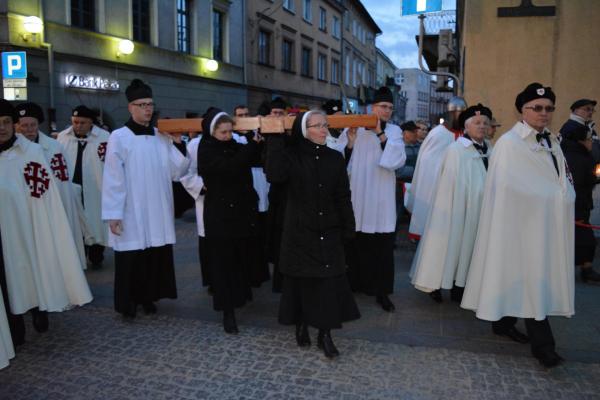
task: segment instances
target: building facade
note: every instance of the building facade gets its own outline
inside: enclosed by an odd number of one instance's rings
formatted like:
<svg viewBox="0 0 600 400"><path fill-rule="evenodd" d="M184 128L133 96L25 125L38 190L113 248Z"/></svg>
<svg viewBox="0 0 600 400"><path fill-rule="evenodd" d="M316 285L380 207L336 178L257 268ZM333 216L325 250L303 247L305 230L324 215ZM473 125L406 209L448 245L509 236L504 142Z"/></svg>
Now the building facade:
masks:
<svg viewBox="0 0 600 400"><path fill-rule="evenodd" d="M377 48L376 73L376 87L378 88L384 86L389 87L394 97L394 111L392 115L392 120L397 123L401 123L405 121L406 115L406 99L401 92L401 85L399 85L396 79L396 72L397 68L393 62L385 54L381 49Z"/></svg>
<svg viewBox="0 0 600 400"><path fill-rule="evenodd" d="M417 68L406 68L398 70L397 75L398 79L401 84L401 94L406 100L406 107L405 120L423 120L430 121L430 103L431 81L430 75Z"/></svg>
<svg viewBox="0 0 600 400"><path fill-rule="evenodd" d="M23 50L27 53L28 74L27 83L28 100L37 102L47 111L53 124L42 128L61 130L69 124L71 109L81 103L100 112L103 121L115 129L128 119L127 105L124 90L132 79L139 78L152 85L157 114L162 117L181 117L203 113L208 106L217 106L229 111L237 104L247 102L247 92L244 80L244 33L245 9L243 0L214 0L210 1L180 0L169 1L151 0L77 0L63 1L10 0L0 2L0 40L4 43L2 51ZM43 30L37 34L28 33L24 26L26 16L38 16L43 23ZM131 54L125 54L129 49L120 46L125 38L134 44Z"/></svg>

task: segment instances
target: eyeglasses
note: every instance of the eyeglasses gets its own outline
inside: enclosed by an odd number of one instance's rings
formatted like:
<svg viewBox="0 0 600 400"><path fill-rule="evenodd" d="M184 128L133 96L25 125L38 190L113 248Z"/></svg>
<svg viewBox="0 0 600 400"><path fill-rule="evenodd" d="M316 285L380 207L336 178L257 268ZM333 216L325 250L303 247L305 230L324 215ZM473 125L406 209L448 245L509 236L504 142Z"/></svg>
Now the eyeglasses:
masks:
<svg viewBox="0 0 600 400"><path fill-rule="evenodd" d="M327 123L323 123L325 124L320 124L308 125L307 128L312 128L325 129L329 129L329 124Z"/></svg>
<svg viewBox="0 0 600 400"><path fill-rule="evenodd" d="M146 102L142 103L131 103L131 104L140 108L141 109L153 108L156 105L152 102Z"/></svg>
<svg viewBox="0 0 600 400"><path fill-rule="evenodd" d="M595 113L595 109L591 107L586 107L582 109L586 112L588 112Z"/></svg>
<svg viewBox="0 0 600 400"><path fill-rule="evenodd" d="M537 106L529 107L524 107L524 108L533 110L533 111L537 113L542 113L540 112L545 111L548 113L554 112L555 111L555 107L553 106L549 106L535 105Z"/></svg>

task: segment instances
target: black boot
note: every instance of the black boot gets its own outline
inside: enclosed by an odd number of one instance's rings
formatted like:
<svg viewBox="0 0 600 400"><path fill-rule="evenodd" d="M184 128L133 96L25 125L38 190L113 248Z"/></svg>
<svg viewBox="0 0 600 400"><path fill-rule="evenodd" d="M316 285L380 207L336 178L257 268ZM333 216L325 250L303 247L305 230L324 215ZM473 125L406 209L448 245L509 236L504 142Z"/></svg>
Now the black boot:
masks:
<svg viewBox="0 0 600 400"><path fill-rule="evenodd" d="M311 342L309 334L308 327L306 324L297 324L296 327L296 340L299 347L307 347L311 345Z"/></svg>
<svg viewBox="0 0 600 400"><path fill-rule="evenodd" d="M557 366L564 362L564 359L553 350L545 350L541 351L536 351L532 352L534 357L546 368L552 368Z"/></svg>
<svg viewBox="0 0 600 400"><path fill-rule="evenodd" d="M454 285L452 289L451 290L451 301L461 303L464 292L464 287L461 287Z"/></svg>
<svg viewBox="0 0 600 400"><path fill-rule="evenodd" d="M147 315L151 314L155 314L157 313L157 309L156 305L152 302L148 302L142 304L144 312Z"/></svg>
<svg viewBox="0 0 600 400"><path fill-rule="evenodd" d="M33 320L33 324L34 328L37 332L42 333L47 332L49 327L49 323L48 316L46 311L40 311L37 307L31 310Z"/></svg>
<svg viewBox="0 0 600 400"><path fill-rule="evenodd" d="M581 278L584 283L590 282L591 283L599 283L600 281L600 274L595 271L591 266L585 268L581 266Z"/></svg>
<svg viewBox="0 0 600 400"><path fill-rule="evenodd" d="M329 330L319 330L318 337L318 348L324 351L324 355L328 358L333 358L339 356L339 352L335 346L332 340Z"/></svg>
<svg viewBox="0 0 600 400"><path fill-rule="evenodd" d="M223 324L225 332L229 334L235 334L239 333L239 332L236 321L234 311L232 310L230 311L224 311L223 318Z"/></svg>
<svg viewBox="0 0 600 400"><path fill-rule="evenodd" d="M381 305L382 309L387 312L393 312L395 311L395 307L387 295L377 295L376 298L376 302Z"/></svg>
<svg viewBox="0 0 600 400"><path fill-rule="evenodd" d="M437 303L442 303L443 301L441 289L439 289L429 293L429 296Z"/></svg>

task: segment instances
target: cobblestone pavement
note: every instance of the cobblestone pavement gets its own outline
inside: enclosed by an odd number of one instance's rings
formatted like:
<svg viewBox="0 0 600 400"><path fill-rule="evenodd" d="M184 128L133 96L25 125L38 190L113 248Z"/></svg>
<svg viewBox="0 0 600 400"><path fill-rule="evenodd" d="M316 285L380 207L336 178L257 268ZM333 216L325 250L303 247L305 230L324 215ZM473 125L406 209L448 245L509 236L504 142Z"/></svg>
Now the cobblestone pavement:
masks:
<svg viewBox="0 0 600 400"><path fill-rule="evenodd" d="M435 399L448 398L481 399L600 399L600 308L598 288L576 282L576 317L551 319L559 353L568 360L565 364L552 370L543 369L529 354L528 348L492 334L489 323L477 320L473 314L448 301L438 305L411 286L407 277L415 246L401 239L396 252L395 314L384 313L369 296L356 295L362 317L332 334L343 356L333 361L327 360L315 346L310 349L297 349L291 328L278 326L276 318L279 295L271 293L269 281L254 292L254 301L238 311L239 336L225 335L220 324L221 315L212 310L211 298L202 287L197 259L197 242L193 213L188 213L176 223L178 242L174 249L179 299L158 302L159 314L151 317L142 315L132 322L126 322L112 311L113 260L109 251L103 270L86 272L95 298L90 306L50 316L50 331L42 335L35 333L28 323L27 343L19 349L9 368L0 371L0 399L352 399Z"/></svg>

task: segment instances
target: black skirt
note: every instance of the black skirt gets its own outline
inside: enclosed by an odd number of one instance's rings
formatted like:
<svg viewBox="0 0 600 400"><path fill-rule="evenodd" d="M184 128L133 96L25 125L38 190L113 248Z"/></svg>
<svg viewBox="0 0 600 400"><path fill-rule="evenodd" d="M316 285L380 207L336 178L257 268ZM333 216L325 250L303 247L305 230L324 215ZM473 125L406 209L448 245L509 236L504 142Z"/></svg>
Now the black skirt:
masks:
<svg viewBox="0 0 600 400"><path fill-rule="evenodd" d="M358 231L352 245L346 247L347 262L349 267L348 274L352 290L362 292L368 295L387 295L393 293L395 272L394 267L394 257L393 250L395 235L394 233L379 233L369 234Z"/></svg>
<svg viewBox="0 0 600 400"><path fill-rule="evenodd" d="M293 325L301 323L305 323L313 327L326 330L331 329L338 329L342 328L342 323L360 318L359 311L345 274L334 277L322 278L290 277L284 274L279 311L279 323L286 325Z"/></svg>
<svg viewBox="0 0 600 400"><path fill-rule="evenodd" d="M117 312L123 313L128 311L131 303L138 304L150 303L163 298L177 299L177 293L174 269L172 245L165 245L158 247L151 247L143 250L121 251L115 251L114 307Z"/></svg>
<svg viewBox="0 0 600 400"><path fill-rule="evenodd" d="M198 240L198 245L199 259L201 271L202 281L203 286L206 287L211 285L210 273L209 258L209 252L206 243L206 238L199 235Z"/></svg>

